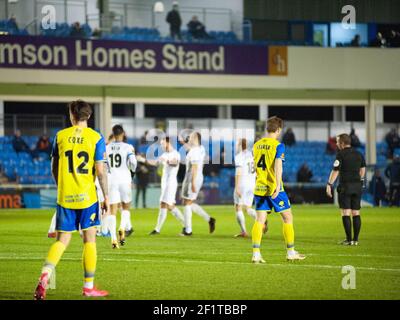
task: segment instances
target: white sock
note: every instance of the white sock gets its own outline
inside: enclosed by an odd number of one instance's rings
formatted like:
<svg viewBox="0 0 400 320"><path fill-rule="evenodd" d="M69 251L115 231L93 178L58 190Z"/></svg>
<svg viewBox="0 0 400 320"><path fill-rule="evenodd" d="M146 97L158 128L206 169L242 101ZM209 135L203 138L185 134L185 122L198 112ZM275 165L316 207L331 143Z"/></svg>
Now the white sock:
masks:
<svg viewBox="0 0 400 320"><path fill-rule="evenodd" d="M132 229L131 218L131 214L130 210L123 210L122 214L123 213L125 212L126 217L126 221L125 230L128 231L126 230L130 230Z"/></svg>
<svg viewBox="0 0 400 320"><path fill-rule="evenodd" d="M186 205L184 208L184 222L185 230L187 233L191 233L192 231L192 206L190 205Z"/></svg>
<svg viewBox="0 0 400 320"><path fill-rule="evenodd" d="M167 215L167 209L165 208L160 208L158 218L157 224L155 228L156 231L159 232L160 232L163 225L166 219Z"/></svg>
<svg viewBox="0 0 400 320"><path fill-rule="evenodd" d="M89 289L93 289L94 285L94 282L92 281L88 282L84 282L84 288Z"/></svg>
<svg viewBox="0 0 400 320"><path fill-rule="evenodd" d="M109 221L108 225L109 227L112 242L117 241L116 228L116 216L114 215L110 215L108 219Z"/></svg>
<svg viewBox="0 0 400 320"><path fill-rule="evenodd" d="M103 218L101 222L101 231L103 235L106 235L108 233L109 229L109 216L107 216Z"/></svg>
<svg viewBox="0 0 400 320"><path fill-rule="evenodd" d="M239 224L242 232L246 232L245 219L244 215L242 210L236 212L236 217Z"/></svg>
<svg viewBox="0 0 400 320"><path fill-rule="evenodd" d="M197 214L201 217L207 222L211 221L210 220L210 217L204 209L197 204L193 202L192 207L193 212Z"/></svg>
<svg viewBox="0 0 400 320"><path fill-rule="evenodd" d="M182 224L182 226L186 225L184 223L184 218L180 210L176 207L175 208L171 210L172 215Z"/></svg>
<svg viewBox="0 0 400 320"><path fill-rule="evenodd" d="M121 215L120 230L129 230L128 226L130 222L130 211L128 210L122 210Z"/></svg>
<svg viewBox="0 0 400 320"><path fill-rule="evenodd" d="M52 217L51 223L49 228L48 233L54 233L56 230L56 211Z"/></svg>
<svg viewBox="0 0 400 320"><path fill-rule="evenodd" d="M256 211L252 208L247 208L247 211L246 209L248 216L249 214L252 218L256 219Z"/></svg>

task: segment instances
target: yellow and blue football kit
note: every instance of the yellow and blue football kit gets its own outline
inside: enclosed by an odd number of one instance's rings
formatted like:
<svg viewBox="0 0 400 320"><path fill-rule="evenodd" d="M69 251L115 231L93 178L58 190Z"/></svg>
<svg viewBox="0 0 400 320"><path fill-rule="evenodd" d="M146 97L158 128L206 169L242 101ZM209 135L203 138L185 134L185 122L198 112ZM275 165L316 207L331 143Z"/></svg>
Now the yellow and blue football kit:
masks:
<svg viewBox="0 0 400 320"><path fill-rule="evenodd" d="M256 184L254 192L255 197L256 211L272 211L273 208L275 212L281 212L290 209L290 203L286 193L283 188L283 184L281 181L281 188L278 196L273 200L271 196L275 192L277 185L275 171L275 159L280 159L285 162L285 145L272 138L262 138L254 144L253 150L254 162L256 170Z"/></svg>
<svg viewBox="0 0 400 320"><path fill-rule="evenodd" d="M99 208L95 184L95 162L100 161L106 161L106 147L104 138L101 134L90 128L83 128L75 126L59 131L54 141L52 156L58 158L58 185L56 231L70 232L78 230L80 225L82 230L100 225Z"/></svg>

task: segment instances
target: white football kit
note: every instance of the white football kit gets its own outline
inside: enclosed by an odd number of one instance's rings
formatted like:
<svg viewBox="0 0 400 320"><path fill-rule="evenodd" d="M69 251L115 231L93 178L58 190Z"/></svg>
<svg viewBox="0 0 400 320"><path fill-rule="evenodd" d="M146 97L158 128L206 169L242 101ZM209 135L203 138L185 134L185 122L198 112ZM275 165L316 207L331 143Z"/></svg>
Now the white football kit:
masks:
<svg viewBox="0 0 400 320"><path fill-rule="evenodd" d="M178 187L177 176L179 168L180 159L181 159L179 152L177 150L173 150L169 152L164 152L160 157L158 162L162 164L163 168L161 182L161 191L160 202L163 202L171 206L175 204L177 187Z"/></svg>
<svg viewBox="0 0 400 320"><path fill-rule="evenodd" d="M132 180L131 171L135 172L137 165L137 161L134 153L134 149L132 145L122 142L113 142L108 144L106 148L108 160L109 170L108 180L110 204L127 203L132 202Z"/></svg>
<svg viewBox="0 0 400 320"><path fill-rule="evenodd" d="M254 159L252 153L248 150L244 150L237 154L235 158L236 175L238 175L240 170L240 179L238 187L241 194L240 199L237 195L234 190L234 203L237 205L244 205L248 207L251 207L253 203L254 193L256 178L254 164Z"/></svg>
<svg viewBox="0 0 400 320"><path fill-rule="evenodd" d="M186 156L186 171L184 180L182 186L182 198L190 200L196 200L203 183L203 168L206 155L206 151L202 145L190 148L190 150ZM197 166L197 172L195 184L195 192L192 191L192 168L195 163Z"/></svg>

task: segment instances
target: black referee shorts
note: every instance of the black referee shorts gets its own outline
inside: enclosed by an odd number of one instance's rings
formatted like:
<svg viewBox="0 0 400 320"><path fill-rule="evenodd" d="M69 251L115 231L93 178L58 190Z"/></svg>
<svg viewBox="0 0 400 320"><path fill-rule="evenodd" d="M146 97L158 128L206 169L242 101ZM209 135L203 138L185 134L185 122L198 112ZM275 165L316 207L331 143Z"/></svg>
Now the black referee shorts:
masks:
<svg viewBox="0 0 400 320"><path fill-rule="evenodd" d="M339 207L342 209L360 210L361 209L361 205L362 187L361 183L350 183L352 184L347 184L339 185L337 191L338 191L338 195Z"/></svg>

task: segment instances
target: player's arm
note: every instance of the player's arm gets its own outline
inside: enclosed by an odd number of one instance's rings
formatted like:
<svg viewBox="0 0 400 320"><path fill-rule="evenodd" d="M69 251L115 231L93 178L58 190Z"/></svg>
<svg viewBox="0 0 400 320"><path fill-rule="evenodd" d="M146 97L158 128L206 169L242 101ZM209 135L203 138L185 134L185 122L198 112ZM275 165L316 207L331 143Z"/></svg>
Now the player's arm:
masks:
<svg viewBox="0 0 400 320"><path fill-rule="evenodd" d="M361 167L359 171L360 176L362 183L363 187L365 186L365 182L366 168L366 164L365 160L363 156L361 156L362 158Z"/></svg>
<svg viewBox="0 0 400 320"><path fill-rule="evenodd" d="M106 146L105 142L104 137L101 136L100 140L96 143L95 158L95 167L96 175L98 179L100 187L103 193L104 200L102 208L105 215L108 215L110 212L110 206L108 192L108 167L106 150Z"/></svg>
<svg viewBox="0 0 400 320"><path fill-rule="evenodd" d="M160 159L153 160L149 160L144 157L140 155L138 155L136 156L137 162L138 162L143 164L152 166L157 167L160 163Z"/></svg>
<svg viewBox="0 0 400 320"><path fill-rule="evenodd" d="M58 185L58 181L59 163L59 154L58 149L57 136L56 136L53 143L51 158L51 170L53 178L56 184L57 185Z"/></svg>
<svg viewBox="0 0 400 320"><path fill-rule="evenodd" d="M197 176L198 164L194 163L196 164L192 164L192 179L191 184L192 192L196 193L196 189L195 184Z"/></svg>
<svg viewBox="0 0 400 320"><path fill-rule="evenodd" d="M329 177L328 180L326 188L326 193L328 197L332 198L333 196L332 192L333 186L339 174L339 171L341 163L341 158L339 153L333 165L333 169L332 169Z"/></svg>
<svg viewBox="0 0 400 320"><path fill-rule="evenodd" d="M53 178L57 187L58 184L58 179L59 161L59 157L57 156L53 156L51 160L51 170Z"/></svg>
<svg viewBox="0 0 400 320"><path fill-rule="evenodd" d="M283 166L283 161L285 161L285 147L283 143L280 143L277 148L276 153L275 159L274 168L276 183L276 189L272 195L272 199L274 199L278 196L282 186L282 182Z"/></svg>
<svg viewBox="0 0 400 320"><path fill-rule="evenodd" d="M278 196L281 189L282 176L283 170L283 162L281 158L276 158L275 161L274 168L275 172L276 184L276 189L272 196L272 199L274 199Z"/></svg>
<svg viewBox="0 0 400 320"><path fill-rule="evenodd" d="M241 191L239 187L240 185L241 179L242 169L243 168L240 167L236 168L235 181L235 191L238 197L240 198L242 195L241 196Z"/></svg>

